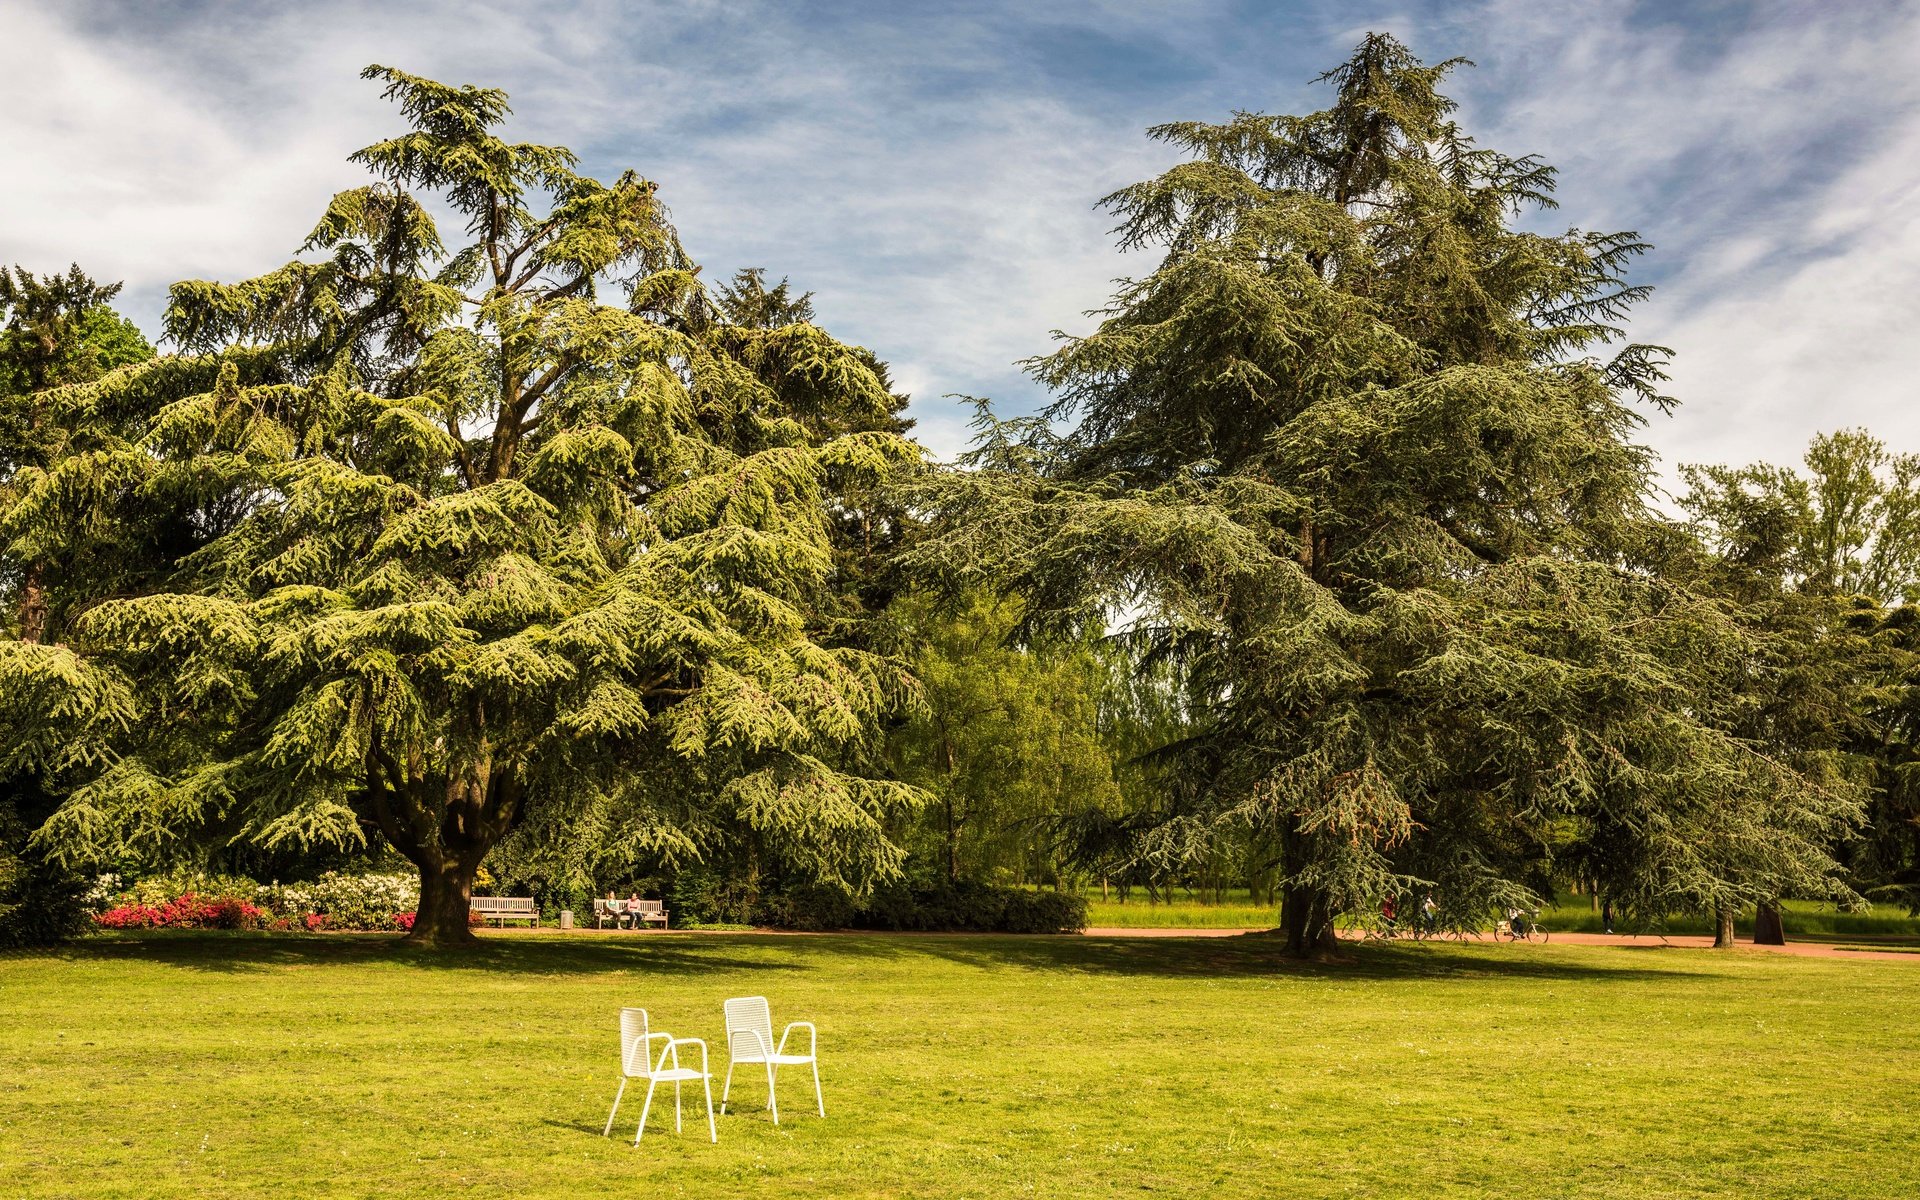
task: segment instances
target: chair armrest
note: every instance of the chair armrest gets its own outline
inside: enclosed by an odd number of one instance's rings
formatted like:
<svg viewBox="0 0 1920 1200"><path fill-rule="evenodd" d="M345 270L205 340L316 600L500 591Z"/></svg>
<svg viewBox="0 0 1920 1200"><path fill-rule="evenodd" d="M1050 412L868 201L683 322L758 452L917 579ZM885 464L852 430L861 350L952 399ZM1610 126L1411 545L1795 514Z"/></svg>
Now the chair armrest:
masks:
<svg viewBox="0 0 1920 1200"><path fill-rule="evenodd" d="M650 1069L652 1064L651 1045L655 1040L664 1039L668 1041L672 1041L672 1035L664 1032L649 1032L640 1040L635 1043L629 1056L629 1061L633 1053L641 1056L643 1066ZM628 1069L627 1073L631 1074L631 1061L626 1064Z"/></svg>
<svg viewBox="0 0 1920 1200"><path fill-rule="evenodd" d="M785 1054L788 1037L795 1028L805 1028L809 1035L809 1057L817 1057L817 1030L811 1021L797 1021L789 1024L782 1033L778 1053Z"/></svg>
<svg viewBox="0 0 1920 1200"><path fill-rule="evenodd" d="M674 1046L698 1046L701 1054L701 1071L703 1075L709 1073L708 1051L706 1041L700 1038L674 1038L673 1042ZM675 1064L679 1066L676 1048Z"/></svg>
<svg viewBox="0 0 1920 1200"><path fill-rule="evenodd" d="M756 1029L728 1029L728 1038L730 1061L741 1061L735 1042L736 1037L744 1038L749 1037L758 1045L762 1059L770 1057L773 1052Z"/></svg>

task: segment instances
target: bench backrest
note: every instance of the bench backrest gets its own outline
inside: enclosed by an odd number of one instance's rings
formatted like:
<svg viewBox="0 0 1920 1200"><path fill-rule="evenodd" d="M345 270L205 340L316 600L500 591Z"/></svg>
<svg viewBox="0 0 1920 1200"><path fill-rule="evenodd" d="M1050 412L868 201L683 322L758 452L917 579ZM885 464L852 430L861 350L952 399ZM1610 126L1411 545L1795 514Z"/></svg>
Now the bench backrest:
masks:
<svg viewBox="0 0 1920 1200"><path fill-rule="evenodd" d="M664 901L640 900L632 911L640 913L649 913L658 914L664 912Z"/></svg>
<svg viewBox="0 0 1920 1200"><path fill-rule="evenodd" d="M470 897L470 904L473 911L482 912L530 913L536 910L532 897L477 897Z"/></svg>

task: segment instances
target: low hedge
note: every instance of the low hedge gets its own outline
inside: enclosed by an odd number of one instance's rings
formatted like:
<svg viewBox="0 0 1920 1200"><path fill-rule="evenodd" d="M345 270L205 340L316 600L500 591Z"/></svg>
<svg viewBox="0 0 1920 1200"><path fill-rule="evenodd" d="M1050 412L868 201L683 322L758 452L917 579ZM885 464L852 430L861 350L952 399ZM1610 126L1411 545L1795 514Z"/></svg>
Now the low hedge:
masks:
<svg viewBox="0 0 1920 1200"><path fill-rule="evenodd" d="M894 931L1012 933L1074 933L1086 928L1087 904L1081 895L1050 891L1034 891L963 881L926 887L896 886L879 890L865 902L857 905L840 893L824 888L795 888L765 897L753 908L755 924L796 930L863 929Z"/></svg>

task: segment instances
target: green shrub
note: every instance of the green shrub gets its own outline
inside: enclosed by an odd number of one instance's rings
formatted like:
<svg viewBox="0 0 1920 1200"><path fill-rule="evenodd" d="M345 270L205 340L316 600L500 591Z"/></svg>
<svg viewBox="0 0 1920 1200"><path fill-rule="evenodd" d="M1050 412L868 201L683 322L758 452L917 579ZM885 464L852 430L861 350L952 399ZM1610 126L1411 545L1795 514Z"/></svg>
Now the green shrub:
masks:
<svg viewBox="0 0 1920 1200"><path fill-rule="evenodd" d="M882 888L857 906L840 892L828 888L808 887L785 889L768 895L754 909L755 924L806 931L853 928L895 931L1043 933L1076 932L1086 927L1087 907L1084 898L1074 894L1003 887L968 881L919 887L902 884Z"/></svg>
<svg viewBox="0 0 1920 1200"><path fill-rule="evenodd" d="M330 871L312 882L263 885L252 885L256 904L281 917L299 917L313 912L327 917L326 928L350 930L385 930L397 928L395 915L415 911L418 903L418 880L414 876L395 874L346 874Z"/></svg>
<svg viewBox="0 0 1920 1200"><path fill-rule="evenodd" d="M0 843L0 949L54 946L90 929L91 910L86 900L87 882L69 870L49 862L30 849L13 850Z"/></svg>
<svg viewBox="0 0 1920 1200"><path fill-rule="evenodd" d="M855 924L857 911L851 899L836 889L814 885L803 885L767 894L753 907L752 924L805 931L820 931L847 928Z"/></svg>
<svg viewBox="0 0 1920 1200"><path fill-rule="evenodd" d="M672 924L677 927L751 924L755 922L769 924L756 909L744 887L731 883L709 868L696 866L680 871L664 893Z"/></svg>
<svg viewBox="0 0 1920 1200"><path fill-rule="evenodd" d="M1084 896L1066 892L1013 890L1008 899L1001 930L1010 933L1077 933L1087 928L1088 904Z"/></svg>

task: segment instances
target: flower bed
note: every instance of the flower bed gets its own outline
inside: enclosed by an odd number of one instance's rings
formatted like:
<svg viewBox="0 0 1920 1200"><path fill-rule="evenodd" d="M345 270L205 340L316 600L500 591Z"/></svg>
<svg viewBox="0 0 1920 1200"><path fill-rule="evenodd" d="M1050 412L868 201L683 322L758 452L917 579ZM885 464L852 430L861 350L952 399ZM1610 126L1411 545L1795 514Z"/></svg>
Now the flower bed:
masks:
<svg viewBox="0 0 1920 1200"><path fill-rule="evenodd" d="M118 879L103 879L90 898L103 908L94 918L98 927L117 930L171 928L268 929L278 931L411 931L417 905L417 882L409 876L327 874L312 882L260 884L243 878L193 875L165 876L146 880L123 891L115 890Z"/></svg>
<svg viewBox="0 0 1920 1200"><path fill-rule="evenodd" d="M136 902L121 904L97 915L95 920L101 927L113 929L185 928L251 929L260 927L267 914L254 904L234 896L205 898L188 891L163 905L155 906Z"/></svg>

